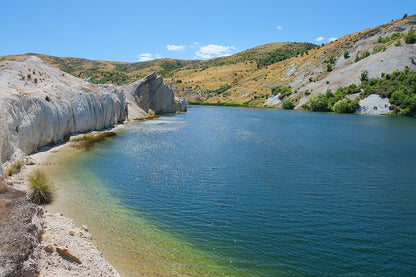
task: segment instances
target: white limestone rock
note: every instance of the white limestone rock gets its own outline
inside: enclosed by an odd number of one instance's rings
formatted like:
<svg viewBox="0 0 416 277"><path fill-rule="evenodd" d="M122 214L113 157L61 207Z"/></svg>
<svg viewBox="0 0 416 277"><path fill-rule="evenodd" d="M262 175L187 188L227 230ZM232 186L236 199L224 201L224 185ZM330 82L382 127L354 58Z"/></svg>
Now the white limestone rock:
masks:
<svg viewBox="0 0 416 277"><path fill-rule="evenodd" d="M4 61L0 63L0 179L3 175L1 163L11 158L13 154L19 151L28 154L47 144L52 144L62 141L72 133L109 128L127 119L144 118L151 109L157 113L170 113L180 111L186 111L187 101L175 98L173 91L170 87L163 83L163 79L154 73L132 84L118 88L112 85L95 85L70 75L52 67L35 56L31 56L17 61Z"/></svg>

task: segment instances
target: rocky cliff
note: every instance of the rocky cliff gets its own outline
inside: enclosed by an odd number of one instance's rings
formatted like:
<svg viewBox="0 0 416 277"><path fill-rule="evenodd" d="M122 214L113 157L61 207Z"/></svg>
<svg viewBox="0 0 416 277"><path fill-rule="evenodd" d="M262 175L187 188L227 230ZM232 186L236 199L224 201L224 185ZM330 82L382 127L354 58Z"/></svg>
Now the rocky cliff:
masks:
<svg viewBox="0 0 416 277"><path fill-rule="evenodd" d="M157 113L167 113L181 111L186 111L187 100L182 100L175 98L172 90L164 84L162 79L154 74L132 84L122 87L116 87L112 85L95 85L67 74L50 66L38 58L31 56L18 61L4 61L0 63L0 164L5 161L17 155L28 154L45 145L65 140L72 133L109 128L122 121L146 116L150 109ZM0 175L4 172L0 169Z"/></svg>
<svg viewBox="0 0 416 277"><path fill-rule="evenodd" d="M171 88L164 84L163 79L154 72L146 77L131 84L119 88L124 91L129 105L128 110L129 119L137 118L143 116L143 113L147 114L151 110L158 114L186 111L188 102L187 99L180 99L175 97Z"/></svg>

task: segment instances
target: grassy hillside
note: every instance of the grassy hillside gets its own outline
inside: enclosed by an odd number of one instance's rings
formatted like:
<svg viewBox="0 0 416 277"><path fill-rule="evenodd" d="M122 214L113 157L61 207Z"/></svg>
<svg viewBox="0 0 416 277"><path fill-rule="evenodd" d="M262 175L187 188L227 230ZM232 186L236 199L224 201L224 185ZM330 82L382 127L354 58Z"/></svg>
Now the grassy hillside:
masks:
<svg viewBox="0 0 416 277"><path fill-rule="evenodd" d="M28 54L5 56L0 57L0 60L16 60L31 55L37 56L46 62L59 69L70 74L80 78L86 78L93 83L110 83L118 85L128 84L144 77L155 71L160 75L165 76L169 73L174 70L200 62L199 60L185 60L163 59L134 63L107 61L98 61L79 58L67 57L58 57L33 53L28 53Z"/></svg>
<svg viewBox="0 0 416 277"><path fill-rule="evenodd" d="M57 57L33 53L0 57L0 61L5 59L12 60L16 60L31 55L37 56L46 62L59 69L80 78L86 78L93 83L112 83L118 85L130 83L146 76L155 71L160 75L172 79L176 80L175 76L179 71L190 72L200 72L211 68L215 69L232 65L242 64L249 65L250 69L254 65L254 69L267 67L269 65L297 55L315 47L315 44L305 43L272 43L247 50L232 56L217 58L205 61L195 60L187 60L159 59L150 61L134 63L128 63L108 61L96 61L78 58L66 57Z"/></svg>

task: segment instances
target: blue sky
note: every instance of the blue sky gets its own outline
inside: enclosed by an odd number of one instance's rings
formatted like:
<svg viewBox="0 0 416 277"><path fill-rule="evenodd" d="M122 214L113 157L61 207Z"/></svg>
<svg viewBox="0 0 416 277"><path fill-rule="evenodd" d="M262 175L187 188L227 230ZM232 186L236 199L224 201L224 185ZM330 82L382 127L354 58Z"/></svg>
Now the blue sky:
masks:
<svg viewBox="0 0 416 277"><path fill-rule="evenodd" d="M416 6L414 0L342 1L299 1L295 0L281 1L258 0L254 1L215 0L205 1L137 1L127 0L109 1L105 0L97 1L79 0L65 1L36 1L0 0L0 39L0 55L21 54L31 52L66 57L75 57L99 60L134 62L157 58L204 59L236 53L262 44L285 41L308 42L320 44L351 33L386 23L402 17L406 13L410 15L416 14Z"/></svg>

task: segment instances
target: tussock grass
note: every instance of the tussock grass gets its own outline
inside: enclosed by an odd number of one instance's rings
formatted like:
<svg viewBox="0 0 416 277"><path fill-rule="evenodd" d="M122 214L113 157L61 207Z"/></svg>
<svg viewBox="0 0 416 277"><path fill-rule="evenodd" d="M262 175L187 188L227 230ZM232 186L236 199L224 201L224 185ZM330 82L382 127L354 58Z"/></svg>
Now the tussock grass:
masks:
<svg viewBox="0 0 416 277"><path fill-rule="evenodd" d="M108 137L116 136L116 133L111 131L107 131L109 132L104 132L97 134L90 133L83 136L72 139L71 142L73 142L72 146L79 149L88 150L96 143L103 140Z"/></svg>
<svg viewBox="0 0 416 277"><path fill-rule="evenodd" d="M6 176L11 176L15 174L19 173L23 165L23 162L20 160L16 161L15 161L12 165L7 168L6 173L5 171Z"/></svg>
<svg viewBox="0 0 416 277"><path fill-rule="evenodd" d="M8 191L8 188L6 184L3 180L0 179L0 193L4 193Z"/></svg>
<svg viewBox="0 0 416 277"><path fill-rule="evenodd" d="M55 195L55 187L53 183L49 179L44 169L35 169L29 177L29 189L30 187L29 197L31 201L37 204L46 204L51 203Z"/></svg>

